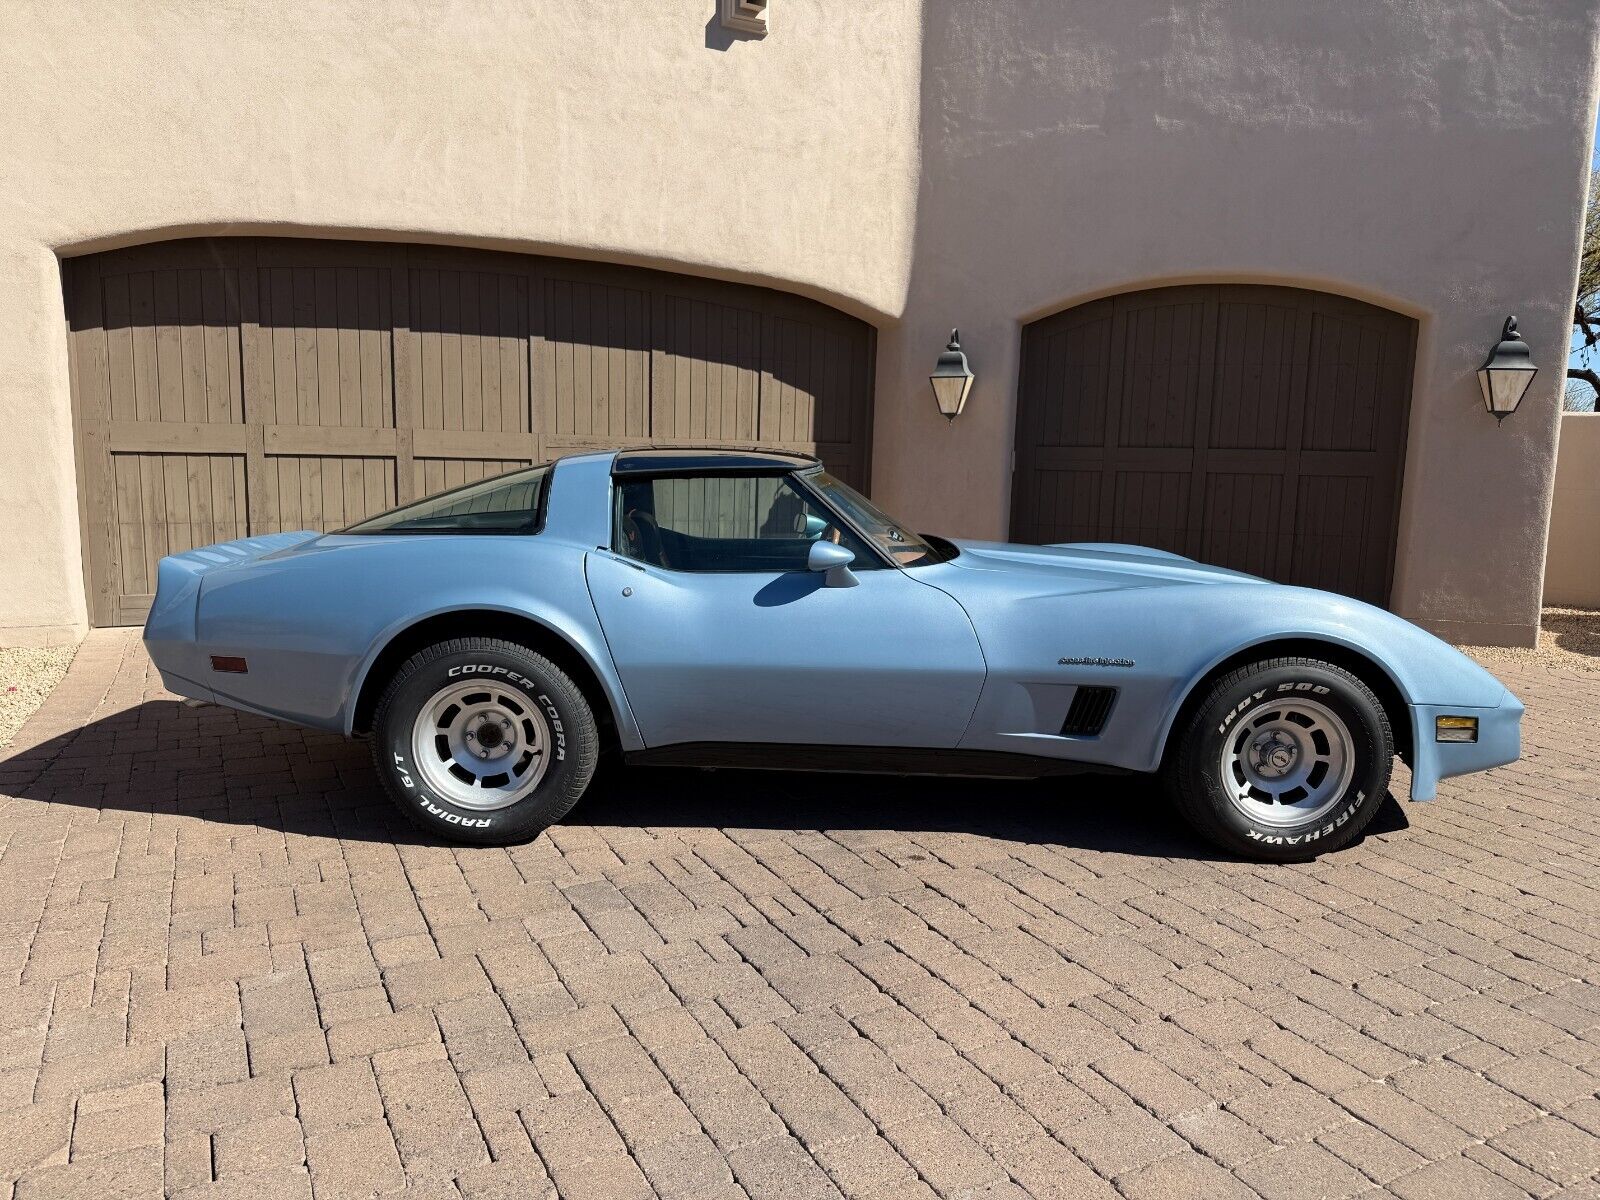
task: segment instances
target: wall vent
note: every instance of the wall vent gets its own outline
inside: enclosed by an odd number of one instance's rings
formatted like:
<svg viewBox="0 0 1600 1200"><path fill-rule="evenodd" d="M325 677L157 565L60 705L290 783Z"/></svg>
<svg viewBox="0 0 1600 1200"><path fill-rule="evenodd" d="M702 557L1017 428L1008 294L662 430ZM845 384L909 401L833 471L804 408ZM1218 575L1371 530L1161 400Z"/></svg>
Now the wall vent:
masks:
<svg viewBox="0 0 1600 1200"><path fill-rule="evenodd" d="M1076 690L1061 730L1063 736L1091 737L1099 735L1112 709L1117 693L1117 688L1097 686L1079 686Z"/></svg>
<svg viewBox="0 0 1600 1200"><path fill-rule="evenodd" d="M757 37L765 37L768 31L767 19L768 0L718 0L722 27Z"/></svg>

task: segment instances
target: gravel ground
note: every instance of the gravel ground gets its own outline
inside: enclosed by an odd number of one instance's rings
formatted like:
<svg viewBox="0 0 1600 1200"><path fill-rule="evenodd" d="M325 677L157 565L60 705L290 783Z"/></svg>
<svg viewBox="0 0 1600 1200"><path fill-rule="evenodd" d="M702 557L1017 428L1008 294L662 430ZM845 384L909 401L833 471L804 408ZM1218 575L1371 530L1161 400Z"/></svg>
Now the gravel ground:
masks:
<svg viewBox="0 0 1600 1200"><path fill-rule="evenodd" d="M1568 608L1546 608L1543 612L1539 642L1537 648L1461 647L1469 654L1492 669L1496 662L1524 662L1584 673L1600 673L1600 611Z"/></svg>
<svg viewBox="0 0 1600 1200"><path fill-rule="evenodd" d="M0 648L0 748L8 745L23 723L40 707L63 676L72 660L76 646L49 648Z"/></svg>

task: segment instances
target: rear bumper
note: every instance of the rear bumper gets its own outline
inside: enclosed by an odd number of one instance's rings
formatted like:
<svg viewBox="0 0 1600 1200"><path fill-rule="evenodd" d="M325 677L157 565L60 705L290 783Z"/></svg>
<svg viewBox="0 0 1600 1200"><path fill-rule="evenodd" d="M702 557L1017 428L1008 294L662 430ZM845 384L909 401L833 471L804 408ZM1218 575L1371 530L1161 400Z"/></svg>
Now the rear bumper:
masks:
<svg viewBox="0 0 1600 1200"><path fill-rule="evenodd" d="M1498 707L1484 708L1444 705L1412 705L1413 743L1411 800L1434 800L1440 779L1481 771L1516 761L1520 755L1520 722L1525 710L1523 704L1507 689ZM1479 721L1478 741L1470 743L1443 743L1435 741L1435 721L1439 715L1475 716Z"/></svg>

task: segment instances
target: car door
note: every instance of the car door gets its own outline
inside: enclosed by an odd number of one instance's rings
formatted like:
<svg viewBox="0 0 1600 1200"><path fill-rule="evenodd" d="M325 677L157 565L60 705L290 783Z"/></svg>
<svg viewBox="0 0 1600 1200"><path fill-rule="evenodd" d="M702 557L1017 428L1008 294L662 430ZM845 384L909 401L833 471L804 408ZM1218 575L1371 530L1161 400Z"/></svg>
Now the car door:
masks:
<svg viewBox="0 0 1600 1200"><path fill-rule="evenodd" d="M622 685L647 746L705 742L954 747L968 724L984 680L984 662L971 622L953 598L887 563L787 476L700 475L618 480L612 547L588 553L586 567L590 592ZM839 542L855 553L855 586L827 587L822 573L806 570L806 553L819 537Z"/></svg>

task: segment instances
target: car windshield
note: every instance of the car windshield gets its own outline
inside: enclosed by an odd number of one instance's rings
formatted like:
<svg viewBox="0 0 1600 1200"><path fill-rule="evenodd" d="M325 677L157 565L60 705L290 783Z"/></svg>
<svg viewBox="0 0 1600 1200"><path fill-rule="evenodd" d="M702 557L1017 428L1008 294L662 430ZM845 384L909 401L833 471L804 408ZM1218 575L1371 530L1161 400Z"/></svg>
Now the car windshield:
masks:
<svg viewBox="0 0 1600 1200"><path fill-rule="evenodd" d="M469 533L524 534L537 532L542 523L544 494L550 469L549 465L520 470L460 486L382 513L338 531L344 534Z"/></svg>
<svg viewBox="0 0 1600 1200"><path fill-rule="evenodd" d="M891 557L899 567L911 567L941 562L953 556L953 551L941 550L924 537L913 532L850 487L822 471L802 474L803 480L818 492L876 546Z"/></svg>

